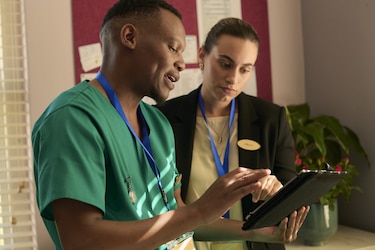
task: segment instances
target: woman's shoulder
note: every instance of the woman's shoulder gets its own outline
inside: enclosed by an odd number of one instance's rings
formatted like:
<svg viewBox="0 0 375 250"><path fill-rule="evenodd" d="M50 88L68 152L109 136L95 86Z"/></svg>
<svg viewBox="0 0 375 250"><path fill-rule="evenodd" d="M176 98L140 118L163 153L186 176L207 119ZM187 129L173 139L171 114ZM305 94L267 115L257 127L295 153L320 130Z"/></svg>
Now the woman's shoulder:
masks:
<svg viewBox="0 0 375 250"><path fill-rule="evenodd" d="M178 96L168 100L165 103L155 106L159 109L164 113L176 113L176 111L186 110L187 109L192 106L195 106L197 102L198 96L198 89L196 89L187 94Z"/></svg>
<svg viewBox="0 0 375 250"><path fill-rule="evenodd" d="M274 111L278 110L283 109L283 106L277 104L265 99L258 97L246 94L247 93L241 93L238 98L240 103L250 104L254 106L257 109L276 110Z"/></svg>

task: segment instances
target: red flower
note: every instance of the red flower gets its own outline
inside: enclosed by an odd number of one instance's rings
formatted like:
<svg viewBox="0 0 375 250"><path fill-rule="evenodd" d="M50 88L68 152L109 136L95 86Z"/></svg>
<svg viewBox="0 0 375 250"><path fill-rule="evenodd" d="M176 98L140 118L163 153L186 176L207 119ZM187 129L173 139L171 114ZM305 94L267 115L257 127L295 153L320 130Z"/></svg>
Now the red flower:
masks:
<svg viewBox="0 0 375 250"><path fill-rule="evenodd" d="M335 167L335 171L341 172L342 170L342 166L338 165Z"/></svg>
<svg viewBox="0 0 375 250"><path fill-rule="evenodd" d="M295 161L295 165L300 166L302 163L302 159L301 158L297 158Z"/></svg>

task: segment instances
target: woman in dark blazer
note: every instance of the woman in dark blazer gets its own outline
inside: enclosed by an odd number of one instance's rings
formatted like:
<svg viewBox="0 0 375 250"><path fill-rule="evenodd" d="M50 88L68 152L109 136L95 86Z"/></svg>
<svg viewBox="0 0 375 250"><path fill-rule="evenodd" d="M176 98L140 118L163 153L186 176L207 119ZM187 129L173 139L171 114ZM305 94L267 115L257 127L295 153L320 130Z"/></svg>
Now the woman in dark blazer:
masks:
<svg viewBox="0 0 375 250"><path fill-rule="evenodd" d="M193 153L203 154L194 150L196 140L207 140L208 151L214 150L208 141L214 141L213 147L222 141L221 131L215 131L209 120L216 117L232 117L237 125L235 128L230 128L229 122L224 129L229 129L224 141L233 133L237 133L237 138L228 143L232 150L236 146L236 142L242 139L250 140L259 144L259 149L255 147L250 150L246 150L239 147L234 151L238 160L238 165L231 167L245 166L252 169L261 168L271 168L273 178L263 181L264 192L246 196L242 199L242 219L257 206L256 201L265 199L274 193L296 174L294 164L294 148L291 133L284 108L272 103L244 93L242 91L249 79L258 53L259 39L254 29L248 24L239 19L228 18L222 20L211 29L204 45L199 51L199 61L203 76L203 84L188 94L169 100L163 105L159 107L169 120L175 133L177 166L183 177L182 182L182 199L187 202L188 189L194 187L197 181L191 176L193 157ZM285 249L283 244L257 243L248 242L247 247L251 249ZM206 127L206 135L197 134L197 121L203 119ZM204 155L215 166L213 153ZM233 151L229 155L233 158ZM220 154L221 159L226 158Z"/></svg>

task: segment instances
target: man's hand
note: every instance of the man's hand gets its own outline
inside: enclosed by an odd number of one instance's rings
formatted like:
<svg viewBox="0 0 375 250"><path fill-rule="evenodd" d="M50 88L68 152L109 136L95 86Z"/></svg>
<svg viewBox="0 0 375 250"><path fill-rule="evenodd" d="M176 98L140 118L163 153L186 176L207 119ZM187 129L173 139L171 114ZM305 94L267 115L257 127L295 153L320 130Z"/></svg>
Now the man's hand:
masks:
<svg viewBox="0 0 375 250"><path fill-rule="evenodd" d="M216 220L226 212L236 201L241 199L244 196L250 193L259 191L261 187L261 183L259 180L269 175L271 170L267 169L258 169L254 170L246 168L240 167L217 179L196 202L193 203L189 206L196 206L204 217L205 223L210 223Z"/></svg>

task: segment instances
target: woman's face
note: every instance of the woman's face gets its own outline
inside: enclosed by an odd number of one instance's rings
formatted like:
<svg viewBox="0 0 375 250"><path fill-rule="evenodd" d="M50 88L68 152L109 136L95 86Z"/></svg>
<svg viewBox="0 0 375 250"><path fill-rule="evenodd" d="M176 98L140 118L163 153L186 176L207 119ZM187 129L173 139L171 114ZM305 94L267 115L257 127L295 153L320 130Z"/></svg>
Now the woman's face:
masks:
<svg viewBox="0 0 375 250"><path fill-rule="evenodd" d="M227 35L221 35L209 54L205 54L202 48L200 49L199 54L200 61L204 63L203 74L203 79L202 94L207 97L216 101L221 101L229 103L232 99L238 96L244 88L249 80L258 54L258 45L250 40Z"/></svg>

